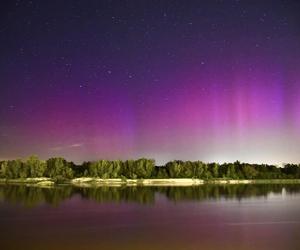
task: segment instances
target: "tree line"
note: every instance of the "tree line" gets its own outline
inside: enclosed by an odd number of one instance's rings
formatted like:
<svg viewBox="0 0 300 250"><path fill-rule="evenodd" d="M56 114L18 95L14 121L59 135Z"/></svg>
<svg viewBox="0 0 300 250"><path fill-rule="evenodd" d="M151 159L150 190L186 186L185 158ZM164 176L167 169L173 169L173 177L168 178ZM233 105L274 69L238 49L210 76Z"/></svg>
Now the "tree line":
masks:
<svg viewBox="0 0 300 250"><path fill-rule="evenodd" d="M111 161L107 160L91 161L82 163L81 165L75 164L60 157L51 158L45 161L41 160L36 156L31 156L25 160L10 160L0 161L0 178L12 179L23 178L49 177L57 180L64 179L69 179L81 177L110 178L141 179L152 178L197 178L206 180L222 178L223 179L300 179L300 164L286 164L282 167L278 167L274 165L242 163L238 161L231 163L225 163L221 164L215 163L205 163L201 161L185 161L175 160L167 163L163 166L156 166L154 159L147 159L143 158L135 160L115 160Z"/></svg>

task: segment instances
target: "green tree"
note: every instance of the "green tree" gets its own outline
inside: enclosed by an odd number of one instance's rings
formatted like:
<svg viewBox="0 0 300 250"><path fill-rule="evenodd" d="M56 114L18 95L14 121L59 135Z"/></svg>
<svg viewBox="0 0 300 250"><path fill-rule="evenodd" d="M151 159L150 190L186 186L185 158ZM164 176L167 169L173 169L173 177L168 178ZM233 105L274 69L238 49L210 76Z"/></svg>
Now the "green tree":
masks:
<svg viewBox="0 0 300 250"><path fill-rule="evenodd" d="M26 161L24 165L24 171L22 172L25 172L23 176L24 177L28 176L29 177L35 178L36 177L41 177L45 176L46 164L44 161L40 161L37 156L30 156Z"/></svg>
<svg viewBox="0 0 300 250"><path fill-rule="evenodd" d="M254 167L247 164L247 166L246 164L243 168L243 173L246 179L252 179L256 178L256 177L258 173L258 172Z"/></svg>
<svg viewBox="0 0 300 250"><path fill-rule="evenodd" d="M173 162L168 162L166 165L166 167L168 170L170 178L180 178L180 174L181 174L182 167L180 163L180 161L171 161Z"/></svg>
<svg viewBox="0 0 300 250"><path fill-rule="evenodd" d="M45 175L52 178L58 177L61 178L66 178L68 179L73 178L72 163L68 163L65 159L59 157L57 158L51 158L47 160L46 164L46 168Z"/></svg>

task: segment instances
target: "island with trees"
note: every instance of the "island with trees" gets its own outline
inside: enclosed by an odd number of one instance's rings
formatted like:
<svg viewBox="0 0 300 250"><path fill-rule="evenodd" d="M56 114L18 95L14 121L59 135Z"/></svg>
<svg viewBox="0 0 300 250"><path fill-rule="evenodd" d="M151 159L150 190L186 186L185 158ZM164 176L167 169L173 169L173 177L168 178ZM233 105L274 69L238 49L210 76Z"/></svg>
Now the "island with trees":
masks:
<svg viewBox="0 0 300 250"><path fill-rule="evenodd" d="M81 164L75 164L60 157L51 158L45 161L40 159L36 156L30 156L27 160L20 160L22 159L0 161L0 183L28 183L44 185L50 185L66 183L77 185L89 184L90 185L148 185L196 185L206 183L215 183L219 184L234 183L258 183L262 182L283 183L283 182L300 183L300 164L284 164L281 168L275 165L242 163L238 161L231 163L205 163L201 161L185 161L177 160L171 161L162 166L156 166L154 159L147 159L143 158L135 160L103 160L84 162Z"/></svg>

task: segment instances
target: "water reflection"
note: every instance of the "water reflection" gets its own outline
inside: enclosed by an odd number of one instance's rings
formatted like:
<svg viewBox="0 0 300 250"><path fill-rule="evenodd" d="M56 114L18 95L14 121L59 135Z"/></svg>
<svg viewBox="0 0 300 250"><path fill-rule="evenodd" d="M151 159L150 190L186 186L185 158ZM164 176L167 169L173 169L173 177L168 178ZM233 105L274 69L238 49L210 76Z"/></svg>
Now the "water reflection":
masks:
<svg viewBox="0 0 300 250"><path fill-rule="evenodd" d="M106 186L94 188L83 188L68 186L60 186L52 188L44 188L21 185L0 185L0 201L3 201L15 204L20 204L27 207L34 207L43 204L49 204L56 206L76 195L78 195L83 199L95 201L99 203L116 202L116 203L125 202L132 202L142 204L150 204L155 202L155 194L160 194L165 197L170 201L178 202L183 201L200 201L207 200L230 199L240 200L252 197L266 197L270 194L291 194L300 192L300 185L294 185L290 184L282 185L261 184L259 185L207 185L187 187L110 187Z"/></svg>

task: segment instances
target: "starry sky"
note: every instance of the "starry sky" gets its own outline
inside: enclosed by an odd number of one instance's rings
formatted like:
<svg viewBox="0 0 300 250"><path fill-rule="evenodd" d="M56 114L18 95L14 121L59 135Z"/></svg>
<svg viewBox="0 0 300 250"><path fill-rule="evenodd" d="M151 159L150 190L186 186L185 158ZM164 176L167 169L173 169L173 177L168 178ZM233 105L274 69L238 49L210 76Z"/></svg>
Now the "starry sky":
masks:
<svg viewBox="0 0 300 250"><path fill-rule="evenodd" d="M21 158L35 153L43 159L54 156L61 156L76 162L99 159L123 159L145 157L154 158L158 165L174 159L224 162L236 160L261 163L271 163L300 162L300 0L208 0L173 1L143 0L85 0L51 0L13 1L1 1L0 33L0 159Z"/></svg>

